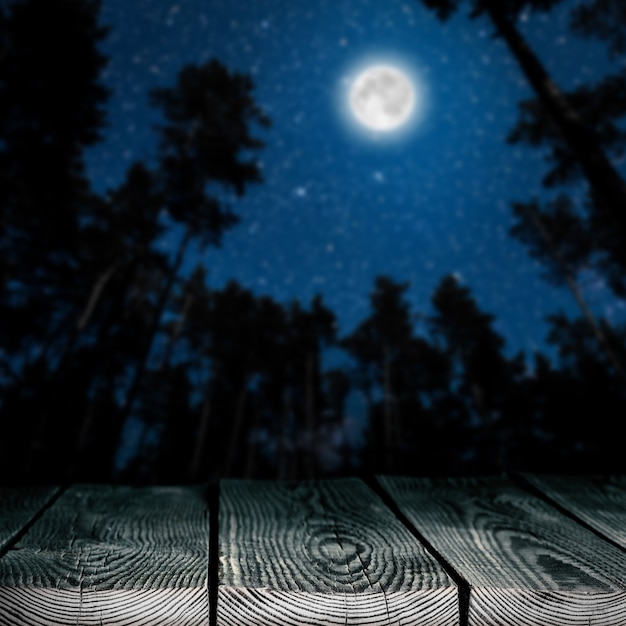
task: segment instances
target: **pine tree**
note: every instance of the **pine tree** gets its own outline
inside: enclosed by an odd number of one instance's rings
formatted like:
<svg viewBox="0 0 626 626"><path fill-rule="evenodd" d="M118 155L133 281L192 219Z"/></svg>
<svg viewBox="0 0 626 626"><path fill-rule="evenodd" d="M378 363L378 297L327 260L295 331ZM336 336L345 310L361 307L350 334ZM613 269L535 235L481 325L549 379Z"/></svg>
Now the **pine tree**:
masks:
<svg viewBox="0 0 626 626"><path fill-rule="evenodd" d="M494 317L480 310L467 287L462 286L454 276L445 276L431 298L436 314L429 319L431 334L442 343L442 347L454 363L453 376L457 378L456 391L463 400L468 412L465 418L469 421L456 427L474 434L474 451L478 456L478 468L491 470L505 468L510 462L511 449L521 427L519 410L509 402L515 395L515 389L525 368L522 352L509 361L503 354L504 340L492 327ZM460 432L451 434L458 437L464 433Z"/></svg>
<svg viewBox="0 0 626 626"><path fill-rule="evenodd" d="M100 131L105 125L104 106L109 92L100 82L100 74L107 61L97 47L108 31L98 24L100 2L67 0L51 3L40 0L23 0L2 6L0 25L0 291L0 311L4 322L0 327L1 359L9 370L19 368L2 408L4 421L13 421L13 409L23 401L36 401L35 410L46 409L45 396L35 399L48 374L48 358L65 339L85 294L76 283L76 268L80 263L81 222L92 210L97 201L84 175L83 150L101 139ZM15 439L8 453L14 456L13 471L28 457L28 440L38 428L32 424L26 436ZM42 359L33 364L32 357L37 345L44 345L45 352ZM29 415L41 422L41 416L34 411Z"/></svg>
<svg viewBox="0 0 626 626"><path fill-rule="evenodd" d="M252 83L248 76L229 72L219 61L213 60L201 66L188 65L180 72L176 88L154 90L151 94L151 103L163 109L168 123L158 127L161 134L158 177L162 182L164 205L173 220L184 226L184 231L169 272L165 279L157 305L157 311L145 340L145 347L128 391L123 411L124 416L129 415L146 369L154 339L159 329L163 312L183 261L188 244L195 236L203 244L219 245L224 231L237 223L238 219L224 202L207 192L207 186L217 184L242 196L248 184L262 180L257 162L248 158L248 152L262 147L262 143L250 135L250 126L255 123L266 126L269 122L251 98Z"/></svg>
<svg viewBox="0 0 626 626"><path fill-rule="evenodd" d="M612 368L626 381L626 370L612 349L601 327L586 302L577 281L577 275L586 265L591 252L591 244L588 239L585 226L574 212L571 202L568 197L562 195L548 205L548 211L541 212L536 201L529 204L514 204L513 208L518 220L511 229L511 234L528 246L531 256L541 261L546 269L546 279L559 286L563 284L567 285L575 299L600 348L605 354Z"/></svg>
<svg viewBox="0 0 626 626"><path fill-rule="evenodd" d="M592 199L597 210L605 216L626 240L626 217L623 210L626 205L626 184L607 157L593 128L589 126L567 97L556 85L539 59L516 27L516 18L523 9L548 11L563 0L468 0L472 10L471 17L487 16L495 27L495 35L503 39L516 59L521 69L569 150L578 162L590 186ZM421 0L426 7L434 10L440 19L445 20L463 4L463 0Z"/></svg>
<svg viewBox="0 0 626 626"><path fill-rule="evenodd" d="M369 461L372 465L372 469L391 472L396 470L402 444L405 438L402 402L408 400L399 396L400 363L405 360L413 339L413 323L408 303L402 298L408 287L408 283L396 283L388 277L378 276L375 283L375 288L370 297L372 309L370 316L363 321L352 334L342 339L339 344L357 361L353 375L355 387L362 390L368 398L369 438ZM382 403L373 402L373 394L378 390L382 395ZM412 395L417 395L417 386L412 390Z"/></svg>
<svg viewBox="0 0 626 626"><path fill-rule="evenodd" d="M292 382L292 396L294 400L295 417L302 453L303 469L299 472L309 479L320 473L320 465L319 416L325 410L322 386L321 359L322 351L335 343L336 316L325 306L321 295L317 294L312 300L310 311L302 310L297 302L292 303L289 316L291 367L294 374Z"/></svg>
<svg viewBox="0 0 626 626"><path fill-rule="evenodd" d="M574 32L587 37L594 37L607 42L611 55L616 56L626 51L626 5L620 0L591 0L590 2L578 5L573 9L571 17L571 26Z"/></svg>
<svg viewBox="0 0 626 626"><path fill-rule="evenodd" d="M96 204L96 209L91 212L81 230L79 267L75 280L88 295L81 307L64 351L64 355L69 353L88 327L106 293L107 288L112 285L120 274L126 274L140 265L151 266L156 270L165 270L167 261L163 254L151 248L164 229L158 220L162 199L157 191L154 177L142 163L137 162L130 167L123 182L118 189L110 190L106 199ZM57 369L63 366L59 362Z"/></svg>
<svg viewBox="0 0 626 626"><path fill-rule="evenodd" d="M52 286L58 271L62 272L75 248L79 226L76 203L88 195L88 184L84 175L83 150L101 139L100 131L105 125L104 105L110 95L99 79L107 60L97 48L108 32L98 24L99 4L98 0L62 0L52 3L41 0L26 0L10 4L0 23L0 39L3 43L0 59L0 183L1 285L6 290L6 279L21 280L26 270L37 263L37 277Z"/></svg>
<svg viewBox="0 0 626 626"><path fill-rule="evenodd" d="M154 250L151 245L162 230L158 222L159 198L155 191L154 180L142 164L135 164L129 169L126 179L118 189L109 193L107 199L102 199L84 222L81 233L79 261L73 277L74 286L79 293L87 294L82 305L76 312L65 343L59 351L54 368L40 393L45 398L44 409L39 415L33 445L41 448L42 442L47 441L46 447L51 448L49 431L52 427L66 432L68 455L72 460L72 472L85 471L78 459L87 460L87 448L93 431L97 429L104 438L103 426L97 423L97 419L105 419L111 430L120 429L113 416L103 416L90 402L75 432L67 431L59 421L59 416L68 414L67 405L76 403L70 396L59 392L59 381L67 376L78 351L86 355L89 351L90 377L83 378L84 385L75 384L73 396L101 398L108 383L102 380L102 372L107 371L111 374L111 336L121 324L126 301L138 271L149 272L162 270L167 266L164 255ZM115 359L130 362L137 356L132 350L133 341L119 345ZM107 438L115 437L112 431Z"/></svg>
<svg viewBox="0 0 626 626"><path fill-rule="evenodd" d="M218 371L212 351L213 343L213 333L220 333L213 320L213 312L215 295L206 284L206 270L199 264L185 285L183 291L175 302L179 310L187 311L184 318L180 317L175 323L180 329L180 339L185 345L186 361L195 378L194 391L198 398L193 410L193 424L190 430L191 440L189 449L180 449L177 454L185 459L180 466L185 468L187 480L197 481L206 479L210 470L210 463L216 459L208 452L215 429L215 421L212 409L215 401L213 397L214 383L213 372ZM185 309L185 305L191 295L191 304ZM163 434L167 438L167 428Z"/></svg>
<svg viewBox="0 0 626 626"><path fill-rule="evenodd" d="M557 346L559 366L558 377L552 376L552 390L547 387L551 405L546 407L545 418L547 428L553 434L556 451L562 461L557 470L571 472L622 472L624 468L623 455L620 451L621 435L621 426L626 408L626 396L623 380L607 367L606 356L598 349L598 345L584 320L570 321L560 312L548 318L551 328L547 343ZM626 326L613 330L602 321L602 330L618 358L626 357Z"/></svg>
<svg viewBox="0 0 626 626"><path fill-rule="evenodd" d="M626 135L617 122L626 115L626 79L622 74L605 78L593 86L583 86L568 95L569 100L574 104L594 133L604 150L614 159L623 157L626 146ZM625 234L621 225L624 221L620 216L603 210L588 201L580 206L579 215L584 209L585 217L580 219L581 228L585 241L579 237L578 241L585 249L589 264L606 276L610 286L618 296L626 296L626 259ZM543 180L545 187L552 187L580 179L584 174L576 155L570 148L557 127L538 101L532 100L520 103L520 118L509 136L509 142L514 143L524 142L530 145L547 148L552 167Z"/></svg>
<svg viewBox="0 0 626 626"><path fill-rule="evenodd" d="M222 431L222 466L224 477L242 473L247 448L245 436L249 422L251 397L254 393L252 382L260 367L260 361L264 353L260 350L258 330L256 323L256 301L252 293L231 280L222 292L216 293L212 320L213 344L212 352L214 359L218 362L222 379L228 390L228 418L224 420Z"/></svg>
<svg viewBox="0 0 626 626"><path fill-rule="evenodd" d="M341 439L341 460L339 470L339 475L350 475L352 466L350 439L348 431L349 424L346 412L346 402L352 388L352 384L349 375L344 369L334 368L325 372L323 377L324 393L327 403L327 410L325 414L324 425L332 429L340 429Z"/></svg>
<svg viewBox="0 0 626 626"><path fill-rule="evenodd" d="M176 476L179 480L188 479L189 452L194 449L194 432L196 427L190 398L181 393L186 388L190 394L193 388L191 381L198 374L194 369L200 366L188 342L190 335L188 328L190 316L194 315L197 308L202 306L208 294L206 283L206 269L198 263L190 277L176 285L175 295L169 303L172 312L178 316L164 326L164 348L160 357L160 363L147 371L139 392L136 413L143 424L134 465L125 472L130 477L136 472L136 478L153 482L160 478L170 481ZM205 335L210 331L205 319L200 333ZM159 401L155 403L155 387L159 388ZM183 358L173 363L174 358L182 354ZM200 346L202 341L197 337L195 345ZM168 466L173 469L169 474L166 470ZM187 348L184 352L175 348Z"/></svg>
<svg viewBox="0 0 626 626"><path fill-rule="evenodd" d="M262 476L269 477L276 474L276 456L268 452L268 442L276 442L281 434L279 430L279 421L283 411L282 400L288 384L287 370L292 367L287 357L287 345L289 332L288 323L288 313L285 307L266 296L261 296L256 303L256 349L260 355L255 388L255 401L251 411L252 417L248 431L248 447L243 474L247 479Z"/></svg>

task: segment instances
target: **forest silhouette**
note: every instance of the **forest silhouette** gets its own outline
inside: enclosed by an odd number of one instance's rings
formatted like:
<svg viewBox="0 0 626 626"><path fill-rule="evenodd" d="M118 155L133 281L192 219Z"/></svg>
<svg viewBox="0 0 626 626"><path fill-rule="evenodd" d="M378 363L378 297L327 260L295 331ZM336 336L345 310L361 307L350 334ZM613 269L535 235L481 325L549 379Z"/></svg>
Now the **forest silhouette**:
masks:
<svg viewBox="0 0 626 626"><path fill-rule="evenodd" d="M338 336L336 317L318 294L310 303L280 303L231 281L223 289L211 289L201 263L187 278L180 271L192 243L202 248L220 246L223 233L237 226L236 200L254 184L263 184L257 158L264 146L254 133L272 125L254 100L251 77L228 70L219 60L182 67L175 85L150 91L150 102L163 115L155 163L133 162L120 186L98 195L87 175L83 154L106 133L106 103L111 94L100 79L107 60L99 48L109 31L101 25L99 0L16 0L0 8L0 420L0 480L1 484L79 482L187 483L230 477L293 479L362 474L453 475L508 471L609 473L624 471L622 423L626 417L626 327L594 316L580 289L580 275L591 270L604 277L617 299L626 296L626 184L612 163L626 148L626 135L619 123L626 113L626 72L607 77L569 93L561 92L516 27L520 10L551 11L561 0L420 0L443 20L466 4L474 17L486 16L513 54L537 98L519 104L519 118L508 139L546 150L548 163L543 198L509 199L514 222L510 232L544 268L546 281L569 288L582 313L578 320L550 313L547 343L555 347L556 363L537 351L531 364L522 352L508 358L493 316L481 309L469 288L452 275L442 277L431 298L433 314L413 313L406 297L410 285L379 275L371 290L369 315L348 335ZM626 50L626 15L622 0L595 0L571 11L571 31L603 42L612 56ZM116 464L129 420L141 425L139 443L127 465ZM172 256L155 245L165 231L163 215L182 228L182 238ZM364 399L363 442L355 443L348 399L355 392ZM331 349L343 351L351 365L324 369L324 355ZM589 192L582 202L562 191L573 181L585 181Z"/></svg>

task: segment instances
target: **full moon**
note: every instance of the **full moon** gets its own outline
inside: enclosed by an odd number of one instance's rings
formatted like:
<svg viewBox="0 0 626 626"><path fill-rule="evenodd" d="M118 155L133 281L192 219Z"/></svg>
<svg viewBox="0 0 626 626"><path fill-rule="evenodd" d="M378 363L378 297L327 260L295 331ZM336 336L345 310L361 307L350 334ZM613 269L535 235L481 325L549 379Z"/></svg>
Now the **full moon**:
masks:
<svg viewBox="0 0 626 626"><path fill-rule="evenodd" d="M412 83L404 73L392 66L376 65L368 68L358 75L350 90L349 99L350 107L353 114L360 123L371 129L379 131L391 131L401 126L410 118L415 106L415 92Z"/></svg>

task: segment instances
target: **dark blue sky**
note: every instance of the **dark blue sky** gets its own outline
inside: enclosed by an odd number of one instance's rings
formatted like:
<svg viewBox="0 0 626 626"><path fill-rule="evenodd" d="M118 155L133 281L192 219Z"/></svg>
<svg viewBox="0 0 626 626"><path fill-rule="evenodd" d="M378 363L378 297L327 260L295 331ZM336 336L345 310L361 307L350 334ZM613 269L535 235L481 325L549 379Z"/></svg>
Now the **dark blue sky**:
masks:
<svg viewBox="0 0 626 626"><path fill-rule="evenodd" d="M443 275L455 272L472 290L481 308L497 316L496 327L507 340L507 351L545 349L546 315L561 310L579 316L568 289L556 289L541 279L541 267L528 256L524 247L507 235L513 216L508 204L542 194L540 179L547 169L540 151L507 145L505 139L517 116L517 102L533 95L504 43L492 39L487 20L469 21L464 11L444 26L416 0L216 0L103 0L102 21L113 28L102 50L111 58L104 80L113 89L106 140L89 153L89 170L98 189L118 185L132 160L153 158L156 138L150 126L158 119L148 106L147 91L154 86L173 86L180 68L189 63L200 64L215 56L230 68L252 74L256 100L272 119L272 128L256 132L268 144L260 154L265 180L233 205L243 221L225 235L222 248L190 252L184 268L188 273L201 257L209 270L209 285L219 288L233 277L244 286L284 303L297 299L307 306L315 293L321 292L327 305L337 313L340 333L350 332L369 312L369 294L378 273L412 283L408 295L415 311L430 313L430 296ZM357 131L345 107L347 88L358 69L378 60L397 63L416 80L423 107L407 131L387 141ZM550 15L524 15L519 25L557 82L565 89L600 78L613 69L603 46L574 38L567 30L566 6ZM582 290L596 312L612 319L624 319L625 305L612 297L598 276L585 277ZM175 247L178 233L175 229L162 244Z"/></svg>

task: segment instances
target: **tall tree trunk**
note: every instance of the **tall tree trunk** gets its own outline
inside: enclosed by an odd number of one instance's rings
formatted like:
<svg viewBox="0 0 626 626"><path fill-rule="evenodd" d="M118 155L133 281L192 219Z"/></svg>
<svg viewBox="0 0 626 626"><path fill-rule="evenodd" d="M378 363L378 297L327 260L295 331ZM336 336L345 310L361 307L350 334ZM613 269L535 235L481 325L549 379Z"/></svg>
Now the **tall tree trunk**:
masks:
<svg viewBox="0 0 626 626"><path fill-rule="evenodd" d="M315 462L317 451L315 444L315 408L314 385L314 354L308 353L306 360L306 434L305 440L307 449L305 455L306 463L305 469L307 478L312 479L315 473Z"/></svg>
<svg viewBox="0 0 626 626"><path fill-rule="evenodd" d="M392 472L393 468L394 452L397 452L393 449L395 438L394 433L392 397L391 380L391 366L389 354L389 346L385 344L384 351L384 422L383 428L385 451L385 463L386 471Z"/></svg>
<svg viewBox="0 0 626 626"><path fill-rule="evenodd" d="M237 398L235 416L233 425L226 453L226 459L224 469L224 476L228 477L232 476L233 468L238 451L243 448L241 441L245 412L246 401L248 394L248 385L250 376L247 372L244 376L243 384Z"/></svg>
<svg viewBox="0 0 626 626"><path fill-rule="evenodd" d="M109 281L122 262L118 259L113 263L102 273L101 273L92 289L88 300L76 325L76 329L78 333L82 332L89 322L93 313L106 285Z"/></svg>
<svg viewBox="0 0 626 626"><path fill-rule="evenodd" d="M93 420L95 409L95 403L97 400L97 394L93 401L88 402L86 413L74 443L73 454L69 464L66 476L66 480L73 481L78 472L83 466L85 449L88 438L93 426Z"/></svg>
<svg viewBox="0 0 626 626"><path fill-rule="evenodd" d="M92 316L108 282L123 262L118 259L107 267L98 277L93 287L80 315L76 321L56 367L52 378L54 379L58 372L61 372L67 358L73 350L75 345L87 326Z"/></svg>
<svg viewBox="0 0 626 626"><path fill-rule="evenodd" d="M371 389L368 382L366 387L361 389L365 399L367 420L369 425L367 436L367 452L369 456L366 460L366 467L375 468L377 472L380 467L384 472L384 468L380 462L381 454L380 438L376 436L373 410L373 404L371 394Z"/></svg>
<svg viewBox="0 0 626 626"><path fill-rule="evenodd" d="M67 332L72 333L74 312L73 311L63 315L63 318L47 336L41 345L39 352L35 358L29 361L22 367L22 371L25 366L31 366L37 363L43 363L48 357L56 342Z"/></svg>
<svg viewBox="0 0 626 626"><path fill-rule="evenodd" d="M49 399L47 403L51 410L55 410L55 392L56 384L67 360L82 333L90 320L107 283L120 265L119 260L111 264L98 278L93 286L89 296L79 317L73 325L68 339L63 348L60 356L52 373L44 383L41 392ZM24 458L24 469L26 473L30 472L36 457L43 444L41 440L49 420L49 411L43 411L37 418L28 452ZM47 352L53 344L57 331L44 346L37 360L45 359ZM63 329L63 322L57 330Z"/></svg>
<svg viewBox="0 0 626 626"><path fill-rule="evenodd" d="M488 452L492 447L496 447L494 451L497 457L499 453L498 443L496 440L492 415L485 405L485 401L483 388L478 384L471 375L469 381L470 388L477 410L482 422L481 427L481 437L479 437L479 443L483 449L478 451L480 461L481 454L484 450L485 442Z"/></svg>
<svg viewBox="0 0 626 626"><path fill-rule="evenodd" d="M342 436L341 463L342 465L341 474L346 476L350 475L351 465L352 467L351 458L351 449L349 435L348 421L344 411L341 415L341 420L338 425L341 430Z"/></svg>
<svg viewBox="0 0 626 626"><path fill-rule="evenodd" d="M519 64L527 79L560 132L564 140L576 156L592 189L593 195L601 208L609 213L622 234L626 234L624 214L626 210L626 183L608 159L593 133L588 130L579 115L562 92L554 82L536 55L504 11L501 0L489 0L484 6L498 32L506 42Z"/></svg>
<svg viewBox="0 0 626 626"><path fill-rule="evenodd" d="M283 398L282 409L280 415L280 422L278 438L277 463L277 476L278 480L283 480L288 477L289 467L289 463L287 447L290 408L290 404L288 396L289 389L284 389L282 394Z"/></svg>
<svg viewBox="0 0 626 626"><path fill-rule="evenodd" d="M191 480L196 481L200 479L200 471L202 460L206 450L206 445L211 417L211 406L212 400L213 382L210 370L205 388L205 392L200 414L195 444L193 449L188 468L188 473Z"/></svg>
<svg viewBox="0 0 626 626"><path fill-rule="evenodd" d="M0 414L0 421L14 418L6 416L5 410L7 406L15 406L23 396L29 385L39 386L42 394L46 388L46 378L49 374L50 367L47 366L47 357L57 341L66 333L72 322L73 313L66 313L63 318L45 338L36 357L25 361L21 366L19 374L13 370L8 362L1 363L6 372L15 382L5 393L2 399L2 408ZM26 453L28 445L33 443L32 435L28 442L22 441L24 448L22 452ZM37 432L41 426L37 424L32 432ZM39 415L38 422L44 418Z"/></svg>
<svg viewBox="0 0 626 626"><path fill-rule="evenodd" d="M256 434L258 430L259 416L259 410L257 406L254 412L251 428L250 429L251 439L248 444L248 450L246 456L246 460L243 475L244 479L250 479L254 478L256 471L256 463L259 445L256 439Z"/></svg>
<svg viewBox="0 0 626 626"><path fill-rule="evenodd" d="M133 285L138 275L139 257L126 265L125 275L122 279L122 287L119 293L115 295L112 305L104 321L100 326L95 344L100 347L107 345L114 324L121 314L129 287ZM92 386L95 386L94 395L96 402L104 382L110 386L112 377L114 373L113 358L110 349L104 352L104 359L99 359L92 372L91 381L85 392L88 396ZM79 435L76 441L76 450L77 458L84 459L86 454L85 445L94 427L98 424L93 415L95 408L91 402L79 430ZM107 425L110 429L111 441L117 438L119 442L121 430L116 419L111 414ZM113 459L115 453L115 447L110 450ZM106 470L112 474L113 468L112 465ZM76 469L79 470L83 467L79 464ZM117 431L114 437L113 431ZM108 442L107 447L112 444Z"/></svg>
<svg viewBox="0 0 626 626"><path fill-rule="evenodd" d="M185 299L181 313L172 334L167 342L166 350L159 369L165 372L169 365L174 346L179 336L190 309L193 299L193 294L188 294ZM171 422L171 415L169 412L159 419L159 431L161 437L166 436ZM140 439L139 450L145 448L146 444L146 440L149 434L149 429L144 425ZM157 463L155 462L151 471L151 476L152 482L156 481L157 477L156 473L157 469ZM159 449L163 449L161 445Z"/></svg>
<svg viewBox="0 0 626 626"><path fill-rule="evenodd" d="M168 341L164 355L161 364L161 369L168 367L174 347L181 333L190 310L193 303L194 297L192 293L188 293L185 298L181 312L171 335Z"/></svg>
<svg viewBox="0 0 626 626"><path fill-rule="evenodd" d="M572 293L600 348L603 351L611 365L621 378L626 381L626 370L611 348L606 337L586 303L575 279L544 225L531 208L526 208L525 212L529 217L535 227L542 237L551 256L559 266L569 288Z"/></svg>
<svg viewBox="0 0 626 626"><path fill-rule="evenodd" d="M203 403L200 416L196 440L189 467L189 475L190 479L195 481L199 480L200 465L203 457L211 414L211 402L210 393L208 391Z"/></svg>
<svg viewBox="0 0 626 626"><path fill-rule="evenodd" d="M163 313L184 257L185 252L191 238L191 230L188 226L179 246L175 260L157 303L156 310L149 330L148 335L124 403L121 413L122 424L124 424L131 412L135 400L147 368L149 357L151 353L154 340L160 326Z"/></svg>

